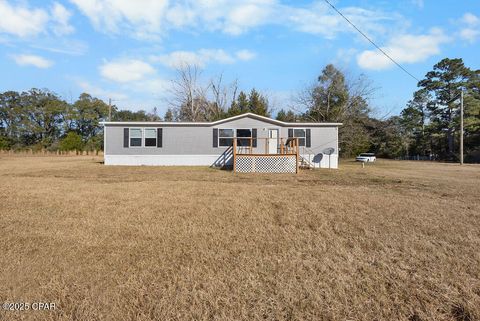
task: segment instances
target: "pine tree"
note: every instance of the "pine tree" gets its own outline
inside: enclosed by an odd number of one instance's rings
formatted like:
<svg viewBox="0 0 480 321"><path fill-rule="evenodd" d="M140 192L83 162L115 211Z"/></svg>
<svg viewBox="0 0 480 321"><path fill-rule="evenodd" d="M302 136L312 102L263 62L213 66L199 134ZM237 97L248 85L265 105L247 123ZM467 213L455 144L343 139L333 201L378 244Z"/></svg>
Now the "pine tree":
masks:
<svg viewBox="0 0 480 321"><path fill-rule="evenodd" d="M230 107L229 108L227 112L227 117L229 117L236 116L241 114L238 104L236 100L233 100Z"/></svg>
<svg viewBox="0 0 480 321"><path fill-rule="evenodd" d="M249 111L258 115L265 116L269 117L268 104L268 100L262 95L254 88L250 92L248 100L248 107Z"/></svg>
<svg viewBox="0 0 480 321"><path fill-rule="evenodd" d="M239 111L240 114L250 112L249 104L249 100L246 94L242 91L241 91L238 96L237 99L237 107Z"/></svg>
<svg viewBox="0 0 480 321"><path fill-rule="evenodd" d="M277 113L276 120L282 121L286 121L286 112L282 109Z"/></svg>
<svg viewBox="0 0 480 321"><path fill-rule="evenodd" d="M168 108L166 112L164 117L164 121L169 122L175 121L174 120L174 114L171 108Z"/></svg>
<svg viewBox="0 0 480 321"><path fill-rule="evenodd" d="M400 125L403 129L406 136L406 140L410 146L409 151L412 155L427 155L431 150L431 148L427 147L427 139L426 134L428 105L431 101L431 97L428 91L424 89L420 89L413 94L413 99L408 102L406 108L401 112L400 119Z"/></svg>
<svg viewBox="0 0 480 321"><path fill-rule="evenodd" d="M286 113L284 109L281 109L277 114L277 115L276 119L281 121L288 122L296 122L298 118L298 116L291 110L290 110L287 112Z"/></svg>
<svg viewBox="0 0 480 321"><path fill-rule="evenodd" d="M475 76L474 72L465 66L462 59L452 59L446 58L434 65L432 72L428 72L424 80L420 81L418 85L433 94L435 98L435 103L428 105L432 126L436 126L436 132L445 131L447 140L446 148L444 150L444 155L451 159L455 158L455 153L454 136L455 132L458 127L458 115L459 111L457 99L462 89L467 87L468 83Z"/></svg>

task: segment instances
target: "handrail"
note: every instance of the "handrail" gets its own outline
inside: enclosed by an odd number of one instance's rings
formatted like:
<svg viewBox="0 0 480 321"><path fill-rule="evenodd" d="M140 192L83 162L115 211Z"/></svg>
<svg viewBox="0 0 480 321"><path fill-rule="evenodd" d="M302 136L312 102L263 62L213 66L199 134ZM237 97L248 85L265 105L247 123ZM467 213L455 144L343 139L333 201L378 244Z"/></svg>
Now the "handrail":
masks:
<svg viewBox="0 0 480 321"><path fill-rule="evenodd" d="M264 146L265 154L270 154L269 152L270 142L273 138L268 138L263 137L259 138L247 137L231 137L236 154L253 154L254 148L261 148L258 143L260 141L264 141ZM300 146L299 145L299 138L295 137L280 137L276 139L277 141L276 152L271 154L294 154L299 153ZM248 141L248 143L244 143L239 145L239 141L243 142ZM253 143L256 142L256 144Z"/></svg>

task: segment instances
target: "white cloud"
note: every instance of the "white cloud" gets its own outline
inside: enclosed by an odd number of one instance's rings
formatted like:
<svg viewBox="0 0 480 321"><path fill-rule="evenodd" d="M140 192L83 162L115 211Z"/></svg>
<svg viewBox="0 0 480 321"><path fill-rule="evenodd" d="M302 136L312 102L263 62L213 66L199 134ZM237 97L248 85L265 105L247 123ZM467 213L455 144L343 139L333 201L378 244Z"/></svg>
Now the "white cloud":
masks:
<svg viewBox="0 0 480 321"><path fill-rule="evenodd" d="M49 11L43 8L30 8L27 1L19 1L15 4L9 2L4 0L0 0L0 37L3 33L3 38L10 42L21 41L26 41L33 42L39 39L43 39L52 38L51 35L62 36L73 33L74 29L70 24L71 12L58 2L54 2ZM45 37L37 37L42 34Z"/></svg>
<svg viewBox="0 0 480 321"><path fill-rule="evenodd" d="M244 61L248 61L253 59L256 57L256 53L253 52L249 50L245 49L242 50L238 51L237 50L236 54L235 54L238 59Z"/></svg>
<svg viewBox="0 0 480 321"><path fill-rule="evenodd" d="M74 32L74 28L70 25L69 21L72 15L73 14L62 5L57 2L55 2L52 8L51 13L52 19L55 23L52 28L54 33L57 35L65 35L70 34Z"/></svg>
<svg viewBox="0 0 480 321"><path fill-rule="evenodd" d="M123 0L69 0L78 7L83 14L87 16L96 28L103 31L117 33L127 30L136 36L145 37L160 35L169 29L176 28L201 26L211 30L221 30L226 33L238 35L253 27L265 23L277 1L273 0L246 0L235 3L225 0L187 0L180 3L170 4L168 0L139 0L135 1Z"/></svg>
<svg viewBox="0 0 480 321"><path fill-rule="evenodd" d="M30 47L47 51L63 54L77 56L83 55L87 52L89 48L87 43L79 40L64 38L55 38L47 37L49 38L44 38L33 41L30 45Z"/></svg>
<svg viewBox="0 0 480 321"><path fill-rule="evenodd" d="M132 89L138 92L146 93L158 96L165 93L171 85L170 81L163 79L157 76L150 78L140 81L133 83Z"/></svg>
<svg viewBox="0 0 480 321"><path fill-rule="evenodd" d="M440 45L450 40L440 29L432 29L429 34L419 35L404 34L393 38L388 45L382 48L386 53L399 63L414 63L424 61L430 57L440 53ZM380 51L371 49L361 52L357 57L357 62L359 66L365 69L377 70L381 70L389 68L393 66L393 62L383 55Z"/></svg>
<svg viewBox="0 0 480 321"><path fill-rule="evenodd" d="M140 60L132 59L125 59L111 62L107 62L100 66L100 72L103 77L109 80L121 83L126 83L141 80L147 76L155 73L155 69L149 64Z"/></svg>
<svg viewBox="0 0 480 321"><path fill-rule="evenodd" d="M151 33L160 33L166 11L168 0L138 0L134 1L128 0L69 0L73 3L86 15L97 29L109 32L119 32L124 29L131 31L136 35L142 37L146 36Z"/></svg>
<svg viewBox="0 0 480 321"><path fill-rule="evenodd" d="M44 10L38 9L31 9L25 5L20 4L16 6L10 4L6 1L0 0L0 33L5 33L20 37L34 36L45 31L49 16Z"/></svg>
<svg viewBox="0 0 480 321"><path fill-rule="evenodd" d="M418 7L418 8L423 9L424 5L424 0L411 0L412 4L413 4Z"/></svg>
<svg viewBox="0 0 480 321"><path fill-rule="evenodd" d="M317 1L312 4L300 6L281 4L279 0L188 0L172 3L166 0L139 0L135 1L121 0L70 0L86 15L97 29L109 33L125 33L144 38L155 38L173 29L183 29L191 32L200 30L217 31L232 35L240 35L260 26L271 25L283 26L302 32L319 35L329 38L334 38L339 32L356 32L344 20L322 1ZM365 31L371 33L382 33L386 28L382 25L387 20L391 26L393 20L401 22L400 16L395 14L386 14L377 10L373 11L357 7L339 8L345 15Z"/></svg>
<svg viewBox="0 0 480 321"><path fill-rule="evenodd" d="M156 56L152 56L151 59L154 62L158 62L171 68L178 68L185 64L194 65L203 68L209 63L230 64L234 63L238 60L252 60L256 54L248 50L242 50L238 51L233 55L228 53L222 49L201 49L197 51L175 51L168 54Z"/></svg>
<svg viewBox="0 0 480 321"><path fill-rule="evenodd" d="M108 90L101 88L102 87L92 85L90 82L82 80L78 80L77 85L85 92L90 94L95 97L99 98L105 101L107 101L109 98L115 101L116 100L125 100L129 97L125 94L120 92Z"/></svg>
<svg viewBox="0 0 480 321"><path fill-rule="evenodd" d="M39 68L45 69L51 67L53 64L53 62L40 56L34 55L22 54L20 55L13 55L12 57L18 65L23 66L33 66Z"/></svg>
<svg viewBox="0 0 480 321"><path fill-rule="evenodd" d="M83 91L106 101L111 98L114 104L126 106L130 108L136 105L142 107L143 103L139 99L133 104L129 105L132 101L130 97L125 93L132 93L130 92L138 93L135 98L143 97L146 95L149 97L159 97L167 91L170 82L155 76L147 79L120 84L115 85L116 89L107 89L103 88L97 84L93 84L88 81L81 79L73 79L78 87L80 87Z"/></svg>
<svg viewBox="0 0 480 321"><path fill-rule="evenodd" d="M277 0L243 0L239 1L219 0L187 0L178 5L178 3L169 7L166 16L169 25L179 28L186 27L201 28L212 31L220 31L227 34L238 35L243 33L255 27L271 23L278 7Z"/></svg>
<svg viewBox="0 0 480 321"><path fill-rule="evenodd" d="M225 19L223 28L224 32L236 35L243 33L249 29L266 23L272 16L274 9L275 1L262 0L258 1L248 1L244 4L236 6L233 6L226 16Z"/></svg>
<svg viewBox="0 0 480 321"><path fill-rule="evenodd" d="M476 25L480 24L480 18L471 13L466 13L463 17L462 19L466 24L471 25Z"/></svg>
<svg viewBox="0 0 480 321"><path fill-rule="evenodd" d="M462 28L459 33L461 38L468 41L468 42L472 43L476 42L476 40L480 38L480 18L471 13L467 13L460 19L460 23L462 26Z"/></svg>
<svg viewBox="0 0 480 321"><path fill-rule="evenodd" d="M323 36L328 39L333 39L340 33L348 32L357 33L343 18L333 11L329 6L322 2L318 2L306 8L284 8L287 21L295 29L302 32ZM387 21L391 24L399 19L398 15L389 15L379 11L373 11L357 7L348 7L344 8L340 8L341 12L351 21L367 33L383 33L385 30L383 23Z"/></svg>
<svg viewBox="0 0 480 321"><path fill-rule="evenodd" d="M335 64L342 64L342 65L350 63L358 53L358 49L352 48L347 49L341 48L337 50L336 56L333 60Z"/></svg>

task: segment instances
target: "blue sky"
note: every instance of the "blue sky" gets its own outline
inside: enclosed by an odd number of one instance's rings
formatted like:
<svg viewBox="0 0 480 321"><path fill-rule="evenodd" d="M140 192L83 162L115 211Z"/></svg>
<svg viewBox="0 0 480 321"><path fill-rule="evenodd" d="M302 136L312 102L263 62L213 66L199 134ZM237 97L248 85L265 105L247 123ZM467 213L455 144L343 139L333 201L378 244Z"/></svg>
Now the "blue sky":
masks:
<svg viewBox="0 0 480 321"><path fill-rule="evenodd" d="M0 0L0 67L3 76L0 80L0 90L27 90L33 87L50 89L69 101L74 101L84 91L105 100L112 98L117 106L134 110L143 109L149 111L156 106L162 115L166 109L171 81L175 76L175 68L185 62L200 65L204 82L222 73L227 84L237 78L240 89L257 88L268 95L275 108L285 108L294 105L292 97L305 86L315 80L325 65L331 62L352 77L363 73L369 77L378 88L371 102L379 117L399 113L416 88L416 81L391 63L377 51L323 1L296 1L262 0L235 1L219 0L176 1L160 0L84 0L52 1L28 0L12 1ZM470 68L480 69L480 0L400 0L396 1L332 0L333 4L387 52L419 79L444 57L461 57Z"/></svg>

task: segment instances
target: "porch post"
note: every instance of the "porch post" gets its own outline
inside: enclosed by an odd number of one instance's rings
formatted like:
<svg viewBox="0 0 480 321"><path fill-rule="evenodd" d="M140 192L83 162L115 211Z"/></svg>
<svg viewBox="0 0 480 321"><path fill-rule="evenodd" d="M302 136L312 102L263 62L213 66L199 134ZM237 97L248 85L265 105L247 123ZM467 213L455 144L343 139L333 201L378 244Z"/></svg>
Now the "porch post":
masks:
<svg viewBox="0 0 480 321"><path fill-rule="evenodd" d="M295 138L295 142L296 148L295 146L296 152L296 172L298 175L299 169L299 149L298 147L299 143L299 139L297 138Z"/></svg>
<svg viewBox="0 0 480 321"><path fill-rule="evenodd" d="M233 171L235 174L236 170L236 161L237 155L236 157L237 151L236 137L235 139L234 137L233 142Z"/></svg>

